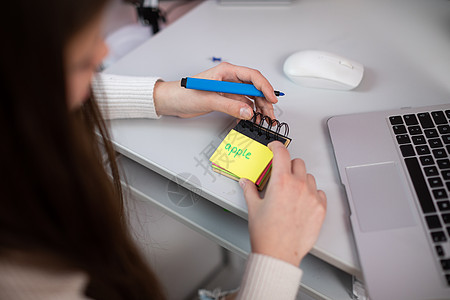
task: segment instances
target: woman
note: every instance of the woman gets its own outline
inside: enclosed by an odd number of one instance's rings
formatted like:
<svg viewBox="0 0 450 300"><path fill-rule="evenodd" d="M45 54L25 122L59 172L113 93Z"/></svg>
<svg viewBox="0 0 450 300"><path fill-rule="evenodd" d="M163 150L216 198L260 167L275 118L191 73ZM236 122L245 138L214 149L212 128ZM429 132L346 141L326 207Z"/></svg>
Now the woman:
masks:
<svg viewBox="0 0 450 300"><path fill-rule="evenodd" d="M101 35L101 16L107 0L59 0L35 1L17 0L4 3L2 9L5 18L0 18L0 32L4 44L0 58L0 84L2 95L0 110L1 166L2 171L0 208L0 299L164 299L164 294L156 278L132 242L123 213L123 198L113 151L97 104L89 95L91 78L107 51ZM317 190L313 177L306 173L304 162L298 159L291 161L287 150L276 141L269 146L274 153L273 177L267 189L265 198L261 200L254 184L244 179L240 181L248 206L252 250L238 297L244 299L294 298L301 276L298 264L315 242L325 215L326 200L323 192ZM157 117L161 115L194 116L217 110L242 118L250 118L252 102L245 98L183 89L175 82L165 82L152 78L135 79L123 77L104 76L94 81L94 89L106 117ZM276 102L272 88L266 79L257 71L228 64L223 64L197 75L204 78L250 82L265 93L266 99L254 99L258 110L273 116L272 103ZM142 99L116 99L114 89L107 86L120 81L124 89L140 82L145 94ZM107 176L94 129L100 133L108 158L107 167L112 171L113 181Z"/></svg>

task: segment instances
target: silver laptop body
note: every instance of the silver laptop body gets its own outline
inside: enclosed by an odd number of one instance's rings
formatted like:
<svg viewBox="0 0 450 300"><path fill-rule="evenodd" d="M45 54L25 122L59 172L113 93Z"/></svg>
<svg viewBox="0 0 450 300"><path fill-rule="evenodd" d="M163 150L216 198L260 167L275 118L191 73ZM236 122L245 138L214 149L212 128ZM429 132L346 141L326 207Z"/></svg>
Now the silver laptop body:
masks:
<svg viewBox="0 0 450 300"><path fill-rule="evenodd" d="M449 201L450 189L448 160L450 151L448 131L450 116L450 104L444 105L379 112L364 113L332 117L328 121L328 126L342 183L345 187L348 198L350 218L365 282L369 298L377 300L397 299L450 299L450 212ZM422 178L411 179L410 172L422 172ZM444 133L437 138L433 136L433 128ZM447 121L443 124L442 115L439 111L443 111ZM423 188L431 188L428 197ZM430 159L437 164L433 170ZM427 123L431 117L434 127ZM414 116L418 119L418 124L414 125ZM426 129L421 128L422 122L426 125Z"/></svg>

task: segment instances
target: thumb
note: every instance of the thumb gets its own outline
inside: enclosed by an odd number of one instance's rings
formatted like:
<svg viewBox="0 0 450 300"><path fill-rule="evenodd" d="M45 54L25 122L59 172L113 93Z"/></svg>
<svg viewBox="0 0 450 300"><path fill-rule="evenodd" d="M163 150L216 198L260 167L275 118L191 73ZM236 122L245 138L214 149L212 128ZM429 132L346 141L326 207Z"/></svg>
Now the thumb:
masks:
<svg viewBox="0 0 450 300"><path fill-rule="evenodd" d="M253 109L247 104L241 101L237 101L230 98L224 97L217 95L213 100L211 104L211 109L217 111L223 112L236 118L243 119L247 120L252 118L253 114Z"/></svg>
<svg viewBox="0 0 450 300"><path fill-rule="evenodd" d="M259 204L261 200L255 184L249 180L244 178L239 179L239 183L242 189L243 189L244 195L245 198L247 203L248 211L253 211L253 207Z"/></svg>

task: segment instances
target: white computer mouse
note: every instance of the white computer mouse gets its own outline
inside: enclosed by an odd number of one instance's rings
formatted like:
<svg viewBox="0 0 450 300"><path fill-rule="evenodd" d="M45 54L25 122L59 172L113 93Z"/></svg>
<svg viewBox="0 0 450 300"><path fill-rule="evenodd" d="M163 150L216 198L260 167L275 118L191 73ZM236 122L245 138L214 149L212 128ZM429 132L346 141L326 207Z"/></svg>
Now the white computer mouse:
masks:
<svg viewBox="0 0 450 300"><path fill-rule="evenodd" d="M329 52L314 50L305 50L294 53L286 59L283 69L287 77L297 84L307 87L342 90L351 90L358 86L362 79L364 71L363 65L354 61Z"/></svg>

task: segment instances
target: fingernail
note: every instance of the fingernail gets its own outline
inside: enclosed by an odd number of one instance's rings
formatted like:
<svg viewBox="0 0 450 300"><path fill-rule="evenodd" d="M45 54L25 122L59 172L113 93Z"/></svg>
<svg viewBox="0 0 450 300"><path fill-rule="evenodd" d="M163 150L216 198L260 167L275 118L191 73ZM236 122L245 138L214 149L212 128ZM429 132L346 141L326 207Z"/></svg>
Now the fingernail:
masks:
<svg viewBox="0 0 450 300"><path fill-rule="evenodd" d="M250 109L248 108L242 107L240 110L240 117L243 119L250 119L252 115L252 113Z"/></svg>
<svg viewBox="0 0 450 300"><path fill-rule="evenodd" d="M242 177L239 181L239 184L242 189L244 189L246 184L246 180L243 178Z"/></svg>

